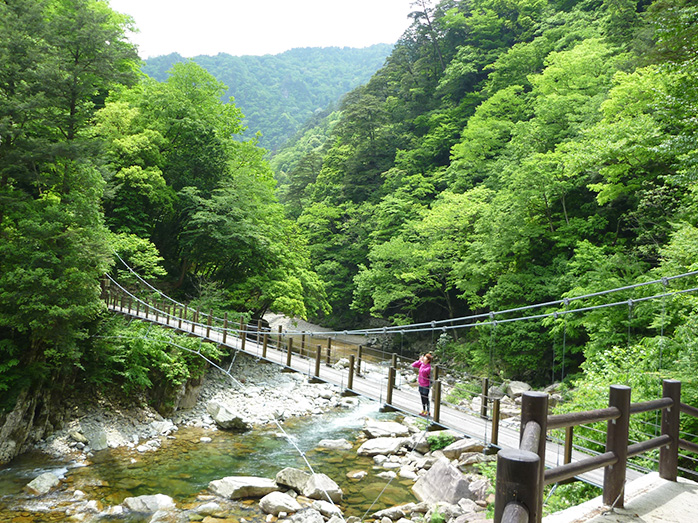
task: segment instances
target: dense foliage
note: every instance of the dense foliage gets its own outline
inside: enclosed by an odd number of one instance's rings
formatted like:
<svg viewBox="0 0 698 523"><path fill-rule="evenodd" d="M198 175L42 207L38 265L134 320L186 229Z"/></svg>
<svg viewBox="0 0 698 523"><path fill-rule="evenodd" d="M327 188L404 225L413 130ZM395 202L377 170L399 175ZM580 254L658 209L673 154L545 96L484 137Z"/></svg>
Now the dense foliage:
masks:
<svg viewBox="0 0 698 523"><path fill-rule="evenodd" d="M413 22L387 60L366 85L353 90L323 124L304 131L278 161L281 200L309 238L309 249L320 277L326 280L334 314L319 320L342 327L361 324L373 316L387 322L406 323L454 318L582 295L684 273L696 269L696 140L698 8L687 0L506 0L443 0L435 5L416 1ZM692 380L680 362L692 352L689 331L694 322L695 298L686 295L554 318L453 331L442 357L463 362L475 372L493 372L543 383L589 368L610 351L635 346L629 354L646 358L656 396L659 374ZM658 284L584 302L583 307L640 298L695 285L688 279Z"/></svg>
<svg viewBox="0 0 698 523"><path fill-rule="evenodd" d="M228 86L221 98L226 101L232 97L244 114L243 124L247 127L246 136L251 137L260 132L259 144L272 151L277 149L297 131L312 115L323 110L353 88L363 84L381 67L393 46L388 44L377 44L363 49L347 48L297 48L275 55L253 56L233 56L223 53L213 56L197 56L192 59L218 80ZM147 59L143 69L146 74L163 82L174 64L186 61L178 53Z"/></svg>
<svg viewBox="0 0 698 523"><path fill-rule="evenodd" d="M145 394L156 403L197 372L198 357L184 357L176 344L151 332L150 341L117 341L139 327L109 327L100 293L105 273L112 271L124 286L138 283L120 262L114 269L117 254L153 283L166 287L181 299L202 302L217 309L259 317L269 308L300 316L328 310L323 285L311 268L304 239L275 197L275 182L263 148L241 138L243 115L235 105L220 100L227 88L193 61L174 65L164 83L140 74L137 52L124 35L133 28L131 19L112 11L102 0L4 0L0 2L0 204L0 414L14 407L16 398L26 390L63 389L73 383L110 384L134 395ZM220 356L215 349L205 350L210 357Z"/></svg>

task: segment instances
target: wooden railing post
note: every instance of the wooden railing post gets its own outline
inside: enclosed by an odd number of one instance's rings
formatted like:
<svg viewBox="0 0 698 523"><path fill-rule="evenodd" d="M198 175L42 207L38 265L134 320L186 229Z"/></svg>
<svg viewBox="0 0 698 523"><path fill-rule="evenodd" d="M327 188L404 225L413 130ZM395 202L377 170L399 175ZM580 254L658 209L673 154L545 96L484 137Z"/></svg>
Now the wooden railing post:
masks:
<svg viewBox="0 0 698 523"><path fill-rule="evenodd" d="M327 343L326 362L326 366L331 366L331 354L332 340L328 336Z"/></svg>
<svg viewBox="0 0 698 523"><path fill-rule="evenodd" d="M483 420L487 418L488 409L487 405L488 399L489 379L485 376L482 380L481 406L480 416Z"/></svg>
<svg viewBox="0 0 698 523"><path fill-rule="evenodd" d="M268 342L269 338L269 333L265 332L263 336L262 358L266 359L267 355Z"/></svg>
<svg viewBox="0 0 698 523"><path fill-rule="evenodd" d="M225 312L224 317L223 333L222 338L222 344L226 344L227 337L228 323L228 312Z"/></svg>
<svg viewBox="0 0 698 523"><path fill-rule="evenodd" d="M362 358L363 346L359 344L357 351L357 363L356 374L357 376L361 376L361 368Z"/></svg>
<svg viewBox="0 0 698 523"><path fill-rule="evenodd" d="M171 313L172 309L172 305L168 305L166 311L166 324L169 325L172 314Z"/></svg>
<svg viewBox="0 0 698 523"><path fill-rule="evenodd" d="M538 392L528 391L523 394L522 401L521 428L520 437L522 442L526 427L529 422L534 422L538 424L540 428L540 435L537 449L529 449L535 451L538 457L537 490L536 502L535 506L526 505L529 511L530 522L539 523L542 519L544 473L545 454L547 427L548 405L548 394L543 392Z"/></svg>
<svg viewBox="0 0 698 523"><path fill-rule="evenodd" d="M128 298L128 313L131 314L132 306L132 298L130 295Z"/></svg>
<svg viewBox="0 0 698 523"><path fill-rule="evenodd" d="M193 333L195 332L196 324L198 323L199 319L200 305L198 305L196 311L193 311L193 314L191 326L191 332Z"/></svg>
<svg viewBox="0 0 698 523"><path fill-rule="evenodd" d="M212 319L213 315L212 313L212 309L210 309L207 321L206 338L210 338L210 334L212 323Z"/></svg>
<svg viewBox="0 0 698 523"><path fill-rule="evenodd" d="M155 322L158 322L159 320L159 309L157 300L154 300L154 305L153 305L155 316Z"/></svg>
<svg viewBox="0 0 698 523"><path fill-rule="evenodd" d="M279 325L278 327L277 342L277 350L281 351L282 349L282 325Z"/></svg>
<svg viewBox="0 0 698 523"><path fill-rule="evenodd" d="M520 518L518 521L536 522L541 520L540 514L535 512L542 489L539 471L542 467L539 456L533 452L516 449L502 449L497 456L497 466L495 499L494 522L501 523L505 512L514 509L506 507L511 503L515 503L514 507L525 516L527 511L527 519Z"/></svg>
<svg viewBox="0 0 698 523"><path fill-rule="evenodd" d="M669 435L672 440L670 444L660 448L659 470L659 474L661 478L671 481L677 481L679 439L681 400L681 382L676 380L663 380L663 397L668 397L672 399L673 405L663 410L661 426L662 428L662 435Z"/></svg>
<svg viewBox="0 0 698 523"><path fill-rule="evenodd" d="M434 385L433 398L432 398L434 403L433 420L436 423L440 423L441 392L441 381L435 381L433 385Z"/></svg>
<svg viewBox="0 0 698 523"><path fill-rule="evenodd" d="M624 508L624 493L628 448L629 423L631 390L629 386L617 385L611 385L609 396L609 407L617 407L620 412L620 417L607 422L606 452L612 452L617 458L617 462L604 468L603 504L612 507Z"/></svg>
<svg viewBox="0 0 698 523"><path fill-rule="evenodd" d="M440 367L439 365L435 365L432 367L433 373L433 379L434 381L438 381L439 380L440 372Z"/></svg>
<svg viewBox="0 0 698 523"><path fill-rule="evenodd" d="M574 426L569 426L565 428L565 435L564 458L564 464L571 463L572 458L573 444L573 440Z"/></svg>
<svg viewBox="0 0 698 523"><path fill-rule="evenodd" d="M393 353L392 355L391 362L391 367L393 370L393 376L392 385L390 386L390 390L397 387L396 386L397 364L397 353ZM391 397L392 399L392 395L391 393Z"/></svg>
<svg viewBox="0 0 698 523"><path fill-rule="evenodd" d="M149 303L147 299L144 299L144 305L145 319L148 319L149 315L149 311L150 307Z"/></svg>
<svg viewBox="0 0 698 523"><path fill-rule="evenodd" d="M186 321L187 311L188 308L186 304L183 309L182 313L179 318L178 325L178 327L181 331L182 329L182 323L183 317Z"/></svg>
<svg viewBox="0 0 698 523"><path fill-rule="evenodd" d="M301 337L300 355L302 356L305 350L306 344L306 336L305 332L302 332Z"/></svg>

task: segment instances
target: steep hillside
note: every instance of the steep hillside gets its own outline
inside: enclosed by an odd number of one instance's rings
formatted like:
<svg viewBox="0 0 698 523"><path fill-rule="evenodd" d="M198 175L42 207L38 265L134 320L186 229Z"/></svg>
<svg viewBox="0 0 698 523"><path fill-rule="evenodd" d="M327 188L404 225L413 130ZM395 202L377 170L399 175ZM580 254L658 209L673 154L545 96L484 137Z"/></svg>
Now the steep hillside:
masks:
<svg viewBox="0 0 698 523"><path fill-rule="evenodd" d="M215 56L197 56L192 59L228 87L223 99L234 97L236 106L241 109L245 117L244 123L247 127L246 137L261 131L260 145L272 151L276 149L290 137L317 111L324 109L352 89L366 82L381 67L393 46L388 44L378 44L363 49L347 48L298 48L276 55L252 56L233 56L222 53ZM160 81L167 79L167 71L176 63L186 60L177 53L148 59L143 69L145 73Z"/></svg>

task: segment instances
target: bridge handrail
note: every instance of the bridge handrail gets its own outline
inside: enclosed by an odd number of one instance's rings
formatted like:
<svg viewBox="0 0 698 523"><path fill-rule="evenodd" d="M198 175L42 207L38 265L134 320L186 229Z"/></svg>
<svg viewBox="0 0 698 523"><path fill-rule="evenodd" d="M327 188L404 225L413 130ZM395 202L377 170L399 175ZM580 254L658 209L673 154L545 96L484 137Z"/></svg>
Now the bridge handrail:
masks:
<svg viewBox="0 0 698 523"><path fill-rule="evenodd" d="M663 398L644 402L630 404L630 386L611 385L608 408L560 415L548 415L548 395L543 393L527 392L523 394L522 405L521 434L519 451L500 451L497 463L497 480L494 522L501 523L541 522L542 518L543 486L569 479L585 472L604 467L603 504L610 506L623 507L627 458L660 448L659 473L661 478L676 482L678 467L678 448L698 453L698 445L679 438L680 413L698 417L698 409L680 402L681 382L674 380L663 380ZM568 428L585 423L607 421L607 437L605 453L544 470L546 434L548 429ZM629 421L631 414L662 410L662 434L652 439L628 445ZM568 429L568 442L571 446L571 430Z"/></svg>

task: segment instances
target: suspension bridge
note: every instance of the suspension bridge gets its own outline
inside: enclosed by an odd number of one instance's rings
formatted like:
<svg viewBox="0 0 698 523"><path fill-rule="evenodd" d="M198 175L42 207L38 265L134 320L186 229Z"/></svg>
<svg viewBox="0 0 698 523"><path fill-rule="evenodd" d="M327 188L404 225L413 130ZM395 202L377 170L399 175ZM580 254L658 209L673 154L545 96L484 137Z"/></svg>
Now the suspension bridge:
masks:
<svg viewBox="0 0 698 523"><path fill-rule="evenodd" d="M399 368L407 365L395 354L389 359L377 360L374 354L369 364L367 354L360 345L354 350L332 344L332 340L343 335L385 333L387 329L314 333L288 331L275 333L243 323L232 327L227 317L221 318L191 310L179 303L157 305L138 298L112 280L114 286L105 298L110 311L170 328L235 351L247 353L261 360L281 366L287 370L306 374L311 379L334 384L349 394L361 395L381 403L384 408L414 415L422 408L416 388L397 379ZM574 419L553 419L552 428L567 427L564 442L548 437L546 430L538 437L545 442L539 456L544 465L540 470L564 470L556 475L561 480L577 479L606 489L608 468L614 466L608 455L593 451L573 441L573 426L591 422L609 420L609 427L621 415L614 411L610 416L608 411L596 418ZM432 429L448 429L482 442L498 450L517 450L525 437L524 430L501 424L497 401L488 409L487 387L483 387L482 402L483 408L480 413L466 412L441 400L439 376L435 376L432 390L433 416L430 420ZM627 458L667 444L665 440L655 439L652 444L637 442L629 446L623 468L622 486L642 478L650 470L627 463ZM444 331L452 326L454 319L450 325L437 325L433 322L400 328L399 332L438 329ZM306 334L323 334L328 344L311 346L306 341ZM669 403L633 406L636 412L645 412L651 408L672 410ZM568 308L569 299L542 305L561 304ZM557 313L521 317L526 319L557 315ZM484 317L496 326L494 312ZM698 453L698 446L687 444L684 448ZM654 299L670 296L667 292L650 297ZM348 360L348 366L336 365L340 359ZM540 305L516 309L520 312ZM534 511L533 521L541 521ZM697 408L688 413L698 415ZM660 281L666 287L668 279ZM606 411L618 408L611 405ZM523 413L524 424L528 414Z"/></svg>

